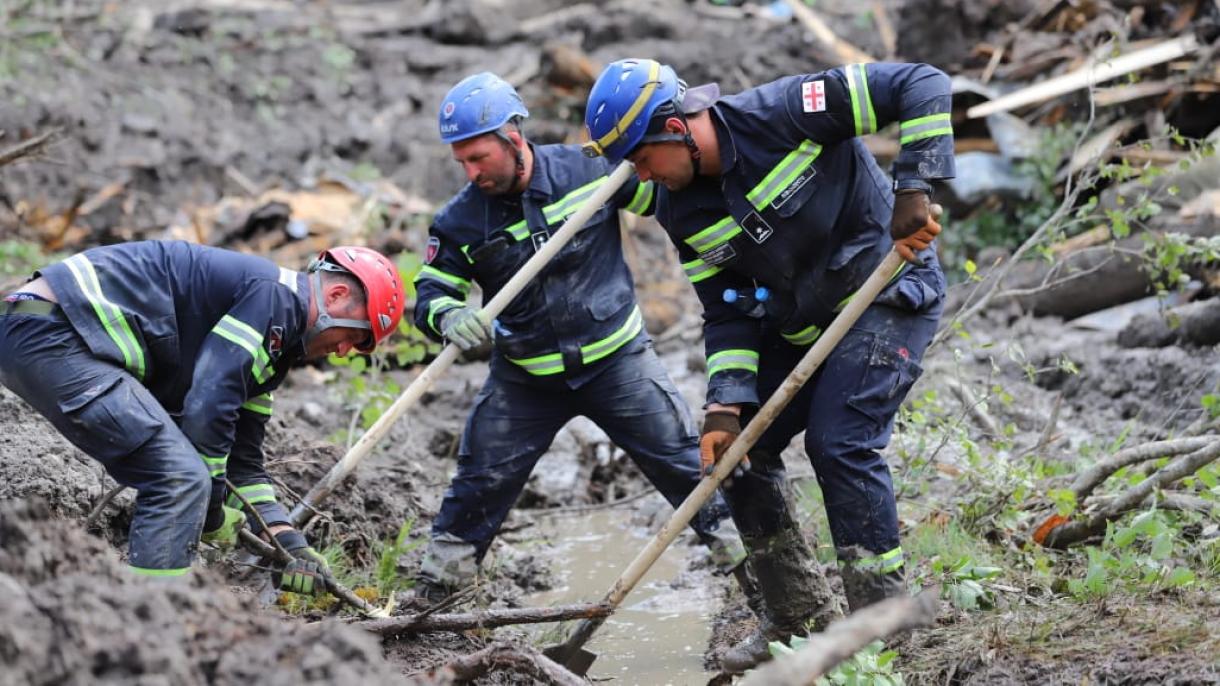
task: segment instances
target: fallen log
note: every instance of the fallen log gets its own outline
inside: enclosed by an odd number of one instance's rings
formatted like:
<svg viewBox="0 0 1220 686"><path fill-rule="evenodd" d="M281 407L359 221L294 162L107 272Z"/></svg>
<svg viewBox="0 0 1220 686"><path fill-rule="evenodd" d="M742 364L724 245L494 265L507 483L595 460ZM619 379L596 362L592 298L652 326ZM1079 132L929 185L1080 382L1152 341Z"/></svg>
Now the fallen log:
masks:
<svg viewBox="0 0 1220 686"><path fill-rule="evenodd" d="M1081 519L1064 521L1062 517L1055 515L1040 526L1033 539L1046 547L1061 549L1103 533L1108 522L1139 506L1157 490L1165 487L1177 480L1194 473L1220 457L1220 438L1213 437L1207 446L1177 458L1164 467L1154 472L1145 480L1107 501L1095 511Z"/></svg>
<svg viewBox="0 0 1220 686"><path fill-rule="evenodd" d="M353 622L354 626L379 635L386 636L407 633L418 633L444 631L461 631L475 629L484 629L510 625L554 622L603 617L610 615L611 607L604 603L589 603L542 608L519 608L423 616L415 615Z"/></svg>
<svg viewBox="0 0 1220 686"><path fill-rule="evenodd" d="M741 686L780 686L811 685L827 672L865 647L873 641L934 623L939 605L936 589L928 589L913 597L892 598L870 606L831 624L824 632L811 636L806 644L793 654L779 657L772 662L747 674Z"/></svg>
<svg viewBox="0 0 1220 686"><path fill-rule="evenodd" d="M1203 346L1210 346L1220 342L1220 298L1212 298L1199 302L1193 302L1161 312L1136 315L1118 334L1117 341L1120 346L1128 348L1141 347L1164 347L1181 343Z"/></svg>
<svg viewBox="0 0 1220 686"><path fill-rule="evenodd" d="M1218 437L1206 436L1153 442L1121 450L1098 462L1077 476L1068 488L1075 494L1077 502L1081 502L1091 494L1096 487L1121 468L1150 460L1190 453L1205 447Z"/></svg>

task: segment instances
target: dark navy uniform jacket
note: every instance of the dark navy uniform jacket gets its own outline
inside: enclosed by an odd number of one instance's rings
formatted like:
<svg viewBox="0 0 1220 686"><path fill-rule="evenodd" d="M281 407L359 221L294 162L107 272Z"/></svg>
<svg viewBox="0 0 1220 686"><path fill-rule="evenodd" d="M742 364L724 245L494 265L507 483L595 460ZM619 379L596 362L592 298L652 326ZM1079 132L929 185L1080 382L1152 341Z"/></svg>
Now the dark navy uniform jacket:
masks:
<svg viewBox="0 0 1220 686"><path fill-rule="evenodd" d="M279 386L293 362L303 356L309 305L306 275L277 266L266 259L183 242L148 241L93 248L42 270L70 322L97 358L113 362L138 378L178 422L213 475L213 502L223 497L226 473L271 524L287 522L286 514L278 504L263 466L262 445L265 425L272 412L272 390Z"/></svg>
<svg viewBox="0 0 1220 686"><path fill-rule="evenodd" d="M641 336L644 325L636 303L632 278L622 256L618 209L651 215L654 200L653 183L640 183L633 175L495 321L495 354L533 376L562 378L572 389L581 386L593 371L595 362L609 357ZM528 188L520 195L488 196L469 183L434 216L425 265L416 278L415 325L434 338L441 338L440 321L445 312L464 305L473 280L481 286L485 301L491 299L548 238L605 181L612 168L603 158L587 158L576 145L531 146L535 163Z"/></svg>
<svg viewBox="0 0 1220 686"><path fill-rule="evenodd" d="M792 345L809 346L892 247L889 229L895 188L930 188L927 181L954 176L950 83L945 73L925 64L872 64L848 66L814 74L791 76L719 100L709 109L721 150L722 172L719 179L701 176L678 193L659 189L657 218L667 231L704 306L705 341L709 375L708 403L759 403L755 383L763 326L778 330ZM934 268L906 271L886 291L912 310L943 292L943 274ZM897 121L901 146L894 168L894 182L883 173L858 137ZM723 297L727 288L751 295L759 285L770 290L763 318L752 317Z"/></svg>

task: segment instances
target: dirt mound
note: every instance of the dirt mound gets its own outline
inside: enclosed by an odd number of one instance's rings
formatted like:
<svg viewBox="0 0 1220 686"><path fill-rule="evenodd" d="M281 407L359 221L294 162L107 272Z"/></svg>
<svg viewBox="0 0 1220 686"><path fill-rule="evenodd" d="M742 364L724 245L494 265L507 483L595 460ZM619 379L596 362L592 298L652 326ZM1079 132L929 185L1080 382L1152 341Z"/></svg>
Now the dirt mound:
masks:
<svg viewBox="0 0 1220 686"><path fill-rule="evenodd" d="M0 506L0 583L7 601L0 606L0 684L121 683L231 684L266 683L401 683L394 670L382 659L378 641L360 631L332 623L307 626L260 614L251 602L232 594L213 573L195 573L187 583L140 579L123 569L105 542L82 532L77 524L53 517L51 509L43 500L14 501Z"/></svg>

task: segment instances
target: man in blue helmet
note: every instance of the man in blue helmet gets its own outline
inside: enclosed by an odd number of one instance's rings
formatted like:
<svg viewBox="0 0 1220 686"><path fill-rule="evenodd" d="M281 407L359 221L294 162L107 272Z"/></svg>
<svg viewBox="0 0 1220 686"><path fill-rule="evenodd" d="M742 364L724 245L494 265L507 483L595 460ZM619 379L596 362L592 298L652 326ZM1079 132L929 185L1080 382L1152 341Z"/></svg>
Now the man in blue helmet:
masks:
<svg viewBox="0 0 1220 686"><path fill-rule="evenodd" d="M677 507L699 481L698 436L688 409L654 352L635 300L632 278L622 257L618 210L651 214L654 185L630 179L494 322L465 300L473 280L490 300L561 224L605 181L612 167L604 160L589 158L575 145L531 145L523 136L520 123L529 114L513 87L492 73L480 73L462 80L444 97L439 114L440 133L470 182L434 216L424 265L416 280L416 324L430 336L445 338L466 351L494 340L489 377L476 398L462 438L457 471L439 509L417 581L417 595L435 601L472 582L480 562L537 462L563 425L578 414L591 418L636 462L659 491ZM691 526L724 572L738 568L745 554L722 498L701 510Z"/></svg>
<svg viewBox="0 0 1220 686"><path fill-rule="evenodd" d="M858 64L811 74L791 76L721 99L715 83L688 90L671 68L648 58L611 63L593 86L587 106L588 153L633 162L640 179L660 182L656 215L673 242L702 303L709 382L700 453L707 467L716 461L893 246L908 262L749 453L751 469L726 489L767 608L758 631L721 656L725 671L741 672L770 657L766 644L807 628L820 630L837 614L837 604L783 498L784 471L780 453L800 431L821 490L851 610L906 591L891 473L879 452L889 440L895 414L915 379L943 307L944 278L930 243L941 228L929 214L930 181L954 174L949 79L936 68L920 64ZM901 148L890 179L879 168L859 137L898 122Z"/></svg>

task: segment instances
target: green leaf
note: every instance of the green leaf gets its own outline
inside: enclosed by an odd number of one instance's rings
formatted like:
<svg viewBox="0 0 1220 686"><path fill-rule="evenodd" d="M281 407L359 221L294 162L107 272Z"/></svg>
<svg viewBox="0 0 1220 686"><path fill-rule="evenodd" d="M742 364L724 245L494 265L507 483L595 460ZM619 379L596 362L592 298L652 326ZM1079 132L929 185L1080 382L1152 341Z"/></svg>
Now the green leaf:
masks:
<svg viewBox="0 0 1220 686"><path fill-rule="evenodd" d="M1194 572L1188 568L1182 567L1175 567L1166 579L1165 584L1169 587L1173 588L1182 587L1194 583L1196 579Z"/></svg>

